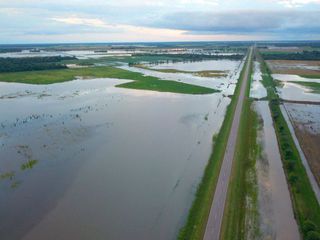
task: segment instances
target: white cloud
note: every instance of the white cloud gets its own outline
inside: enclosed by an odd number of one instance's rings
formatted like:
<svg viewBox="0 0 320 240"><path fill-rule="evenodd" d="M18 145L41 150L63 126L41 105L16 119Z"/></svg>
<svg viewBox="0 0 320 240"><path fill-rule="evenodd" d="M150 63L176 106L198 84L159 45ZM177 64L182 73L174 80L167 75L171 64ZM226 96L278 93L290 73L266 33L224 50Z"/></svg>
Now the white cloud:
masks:
<svg viewBox="0 0 320 240"><path fill-rule="evenodd" d="M79 25L95 27L109 27L110 25L99 19L95 18L85 18L73 16L74 17L57 17L49 18L52 20L57 22L66 23L64 24Z"/></svg>
<svg viewBox="0 0 320 240"><path fill-rule="evenodd" d="M300 7L307 4L320 4L320 0L281 0L278 2L286 7L291 8Z"/></svg>

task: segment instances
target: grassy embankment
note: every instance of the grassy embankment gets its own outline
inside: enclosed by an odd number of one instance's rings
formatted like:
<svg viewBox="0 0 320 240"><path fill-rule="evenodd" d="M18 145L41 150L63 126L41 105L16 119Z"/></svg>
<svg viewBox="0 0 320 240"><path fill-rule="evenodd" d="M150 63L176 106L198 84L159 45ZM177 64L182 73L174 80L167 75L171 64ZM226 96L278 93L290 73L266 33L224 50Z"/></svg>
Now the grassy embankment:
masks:
<svg viewBox="0 0 320 240"><path fill-rule="evenodd" d="M164 92L168 92L190 94L208 94L218 92L218 90L174 81L165 80L161 80L155 77L145 76L140 73L133 72L113 67L91 67L87 68L82 68L59 70L34 71L10 73L0 73L0 81L7 82L15 82L31 84L49 84L63 82L72 80L79 76L87 78L115 78L133 80L134 81L117 85L117 87L137 89L150 90Z"/></svg>
<svg viewBox="0 0 320 240"><path fill-rule="evenodd" d="M268 95L269 105L278 142L285 173L293 204L294 212L296 218L299 226L299 229L304 239L320 239L320 207L313 191L298 151L296 147L287 124L281 112L280 107L281 102L276 91L276 86L271 74L271 73L263 59L261 59L261 69L263 76L262 84L266 87ZM318 235L319 238L312 238L310 237Z"/></svg>
<svg viewBox="0 0 320 240"><path fill-rule="evenodd" d="M320 83L312 82L306 82L294 81L290 81L293 83L306 87L311 90L312 93L320 93Z"/></svg>
<svg viewBox="0 0 320 240"><path fill-rule="evenodd" d="M257 206L258 202L257 183L255 168L256 159L260 150L257 141L258 119L255 111L251 109L252 101L249 97L250 89L250 84L248 84L246 90L246 94L242 111L237 139L235 154L233 162L231 175L228 190L226 203L225 207L220 239L228 240L239 239L253 239L259 234L258 221L258 211ZM251 73L252 71L252 63L251 65Z"/></svg>
<svg viewBox="0 0 320 240"><path fill-rule="evenodd" d="M233 119L234 114L238 100L240 91L241 84L243 80L244 69L245 69L247 62L243 68L240 77L230 104L228 106L224 120L218 135L214 135L214 143L213 150L207 165L205 169L204 174L196 192L195 198L191 207L189 213L185 226L181 229L179 234L178 239L182 240L193 239L193 240L202 239L204 234L215 190L216 185L225 151Z"/></svg>
<svg viewBox="0 0 320 240"><path fill-rule="evenodd" d="M133 66L136 67L143 69L155 71L159 72L170 73L183 73L192 74L196 76L205 77L223 77L227 76L227 72L226 71L216 70L212 70L194 71L188 71L173 69L159 69L151 68L145 65L141 64L137 64Z"/></svg>

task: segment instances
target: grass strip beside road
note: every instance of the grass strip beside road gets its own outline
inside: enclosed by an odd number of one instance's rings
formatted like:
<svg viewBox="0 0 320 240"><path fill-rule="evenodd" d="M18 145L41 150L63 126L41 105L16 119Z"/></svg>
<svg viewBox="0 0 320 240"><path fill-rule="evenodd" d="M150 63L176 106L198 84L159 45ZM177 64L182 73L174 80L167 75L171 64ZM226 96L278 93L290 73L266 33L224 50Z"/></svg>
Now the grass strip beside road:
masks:
<svg viewBox="0 0 320 240"><path fill-rule="evenodd" d="M77 77L92 78L114 78L132 80L132 82L117 85L117 87L137 89L150 90L164 92L168 92L188 94L209 94L218 92L218 90L200 86L167 80L162 80L158 78L150 76L144 76L143 74L109 66L107 67L94 67L80 68L57 70L35 71L8 73L0 73L0 81L5 82L13 82L31 84L48 84L59 83L73 80Z"/></svg>
<svg viewBox="0 0 320 240"><path fill-rule="evenodd" d="M246 90L246 94L241 115L239 130L237 140L236 148L228 190L226 203L224 211L224 216L221 229L220 239L226 240L243 239L253 238L258 235L259 231L258 226L258 212L257 208L258 200L255 167L256 159L259 152L259 146L257 143L258 120L255 111L251 109L252 101L249 97L250 88L250 84L247 84ZM252 65L250 69L252 71Z"/></svg>
<svg viewBox="0 0 320 240"><path fill-rule="evenodd" d="M204 234L214 195L215 189L219 175L220 170L221 166L228 140L229 135L231 128L234 115L240 92L241 85L243 80L243 77L247 61L242 70L233 96L231 102L227 108L226 114L222 125L218 135L214 135L215 139L212 153L205 169L204 174L196 192L195 198L191 207L184 227L180 231L178 239L183 240L198 240L203 239Z"/></svg>
<svg viewBox="0 0 320 240"><path fill-rule="evenodd" d="M261 68L263 79L262 83L266 87L268 95L269 105L278 142L285 173L293 204L294 212L296 218L299 226L299 229L304 239L318 239L309 237L317 233L320 238L320 208L310 183L305 169L285 119L281 112L280 105L281 102L277 93L275 83L265 62L261 58Z"/></svg>

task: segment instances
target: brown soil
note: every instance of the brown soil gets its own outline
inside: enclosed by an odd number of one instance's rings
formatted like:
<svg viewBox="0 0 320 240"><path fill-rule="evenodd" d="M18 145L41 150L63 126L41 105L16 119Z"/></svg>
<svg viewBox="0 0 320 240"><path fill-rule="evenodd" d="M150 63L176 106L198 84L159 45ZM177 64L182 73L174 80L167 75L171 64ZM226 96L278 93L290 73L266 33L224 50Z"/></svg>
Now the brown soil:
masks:
<svg viewBox="0 0 320 240"><path fill-rule="evenodd" d="M305 75L320 75L320 71L318 70L304 69L295 67L294 65L301 65L316 66L320 66L320 61L306 61L288 60L268 60L267 63L273 73L286 74Z"/></svg>
<svg viewBox="0 0 320 240"><path fill-rule="evenodd" d="M281 52L290 53L301 52L305 49L301 48L279 48L277 49L262 49L259 51L264 52Z"/></svg>
<svg viewBox="0 0 320 240"><path fill-rule="evenodd" d="M301 147L305 155L311 169L315 177L318 184L319 186L320 184L320 134L314 134L310 133L306 128L308 128L303 124L296 122L294 122L294 128Z"/></svg>

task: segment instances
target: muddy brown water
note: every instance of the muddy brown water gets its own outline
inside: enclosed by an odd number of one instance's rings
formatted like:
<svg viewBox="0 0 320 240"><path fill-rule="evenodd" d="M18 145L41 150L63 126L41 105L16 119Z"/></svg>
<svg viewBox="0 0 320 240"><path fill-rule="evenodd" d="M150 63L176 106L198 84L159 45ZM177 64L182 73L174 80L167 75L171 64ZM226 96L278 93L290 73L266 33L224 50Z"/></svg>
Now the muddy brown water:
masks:
<svg viewBox="0 0 320 240"><path fill-rule="evenodd" d="M259 101L254 103L256 111L257 111L263 121L263 127L259 134L262 147L262 155L257 162L258 189L258 202L259 206L261 239L287 239L289 240L300 239L298 228L293 212L291 199L282 165L281 158L273 125L271 115L267 101Z"/></svg>
<svg viewBox="0 0 320 240"><path fill-rule="evenodd" d="M13 240L60 239L175 239L179 230L184 224L198 184L201 178L212 149L212 135L218 132L230 99L219 93L199 96L123 89L113 87L122 80L114 79L93 79L91 80L79 80L45 86L5 83L0 83L0 112L0 175L0 239Z"/></svg>

